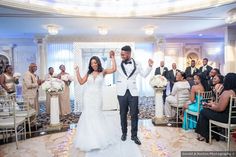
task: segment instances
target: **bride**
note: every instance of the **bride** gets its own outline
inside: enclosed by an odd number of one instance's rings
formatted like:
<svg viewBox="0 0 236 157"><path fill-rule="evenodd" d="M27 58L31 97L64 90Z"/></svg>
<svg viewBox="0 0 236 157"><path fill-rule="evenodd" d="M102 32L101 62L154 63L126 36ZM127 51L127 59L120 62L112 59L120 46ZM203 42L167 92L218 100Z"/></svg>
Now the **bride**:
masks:
<svg viewBox="0 0 236 157"><path fill-rule="evenodd" d="M83 77L81 77L79 69L78 65L75 68L78 81L81 85L88 83L84 92L84 101L82 114L78 123L77 128L75 139L74 143L76 148L78 148L83 151L89 151L93 150L106 148L106 147L114 142L114 137L113 132L107 123L102 112L102 88L104 81L104 75L114 73L116 70L115 54L114 51L110 51L110 56L112 63L112 67L109 69L103 69L100 60L97 56L93 56L90 60L87 74Z"/></svg>

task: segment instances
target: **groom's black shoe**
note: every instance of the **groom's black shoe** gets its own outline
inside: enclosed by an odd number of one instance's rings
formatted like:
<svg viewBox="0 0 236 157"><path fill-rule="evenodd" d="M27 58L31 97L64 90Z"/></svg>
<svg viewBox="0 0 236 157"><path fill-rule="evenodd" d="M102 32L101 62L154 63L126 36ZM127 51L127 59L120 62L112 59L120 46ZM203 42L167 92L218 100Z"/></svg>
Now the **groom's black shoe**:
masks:
<svg viewBox="0 0 236 157"><path fill-rule="evenodd" d="M123 141L125 141L127 136L126 134L122 134L121 139Z"/></svg>
<svg viewBox="0 0 236 157"><path fill-rule="evenodd" d="M137 145L141 145L141 143L137 136L135 137L131 137L131 141L132 139Z"/></svg>

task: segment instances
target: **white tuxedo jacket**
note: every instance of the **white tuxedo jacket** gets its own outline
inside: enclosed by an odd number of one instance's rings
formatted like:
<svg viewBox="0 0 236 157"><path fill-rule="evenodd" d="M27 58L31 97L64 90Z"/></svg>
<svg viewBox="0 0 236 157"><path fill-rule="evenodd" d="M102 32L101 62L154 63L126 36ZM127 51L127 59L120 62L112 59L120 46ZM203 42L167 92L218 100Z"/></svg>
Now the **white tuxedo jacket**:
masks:
<svg viewBox="0 0 236 157"><path fill-rule="evenodd" d="M130 92L132 96L139 96L138 91L136 83L136 78L139 73L142 77L145 77L151 72L152 68L148 66L148 68L144 71L140 63L135 62L136 66L136 69L132 75L133 76L126 76L126 75L122 69L121 63L118 63L117 66L117 77L116 81L117 95L120 96L124 96L127 89L129 89Z"/></svg>

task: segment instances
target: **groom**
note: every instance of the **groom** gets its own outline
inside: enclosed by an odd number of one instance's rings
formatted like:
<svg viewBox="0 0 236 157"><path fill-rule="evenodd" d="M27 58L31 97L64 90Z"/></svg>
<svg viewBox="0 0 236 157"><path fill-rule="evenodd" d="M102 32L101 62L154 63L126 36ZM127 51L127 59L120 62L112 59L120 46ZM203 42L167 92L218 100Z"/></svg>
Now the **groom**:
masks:
<svg viewBox="0 0 236 157"><path fill-rule="evenodd" d="M118 99L120 108L120 116L122 132L121 140L125 142L127 135L127 115L128 111L130 111L131 119L131 140L133 140L136 144L141 145L141 143L137 136L138 126L138 112L139 114L138 105L138 92L136 84L136 78L138 74L139 74L144 77L145 77L150 73L152 69L153 62L150 58L148 61L149 66L148 67L146 71L143 70L141 65L134 60L131 56L131 47L129 46L125 46L121 48L121 56L122 62L117 67L117 79L116 83Z"/></svg>

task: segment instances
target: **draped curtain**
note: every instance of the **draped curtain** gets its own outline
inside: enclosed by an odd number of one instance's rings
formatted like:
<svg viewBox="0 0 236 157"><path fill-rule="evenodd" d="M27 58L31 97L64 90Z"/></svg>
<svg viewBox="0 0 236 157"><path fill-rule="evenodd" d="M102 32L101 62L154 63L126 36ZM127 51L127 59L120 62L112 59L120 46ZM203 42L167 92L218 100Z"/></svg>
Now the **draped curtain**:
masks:
<svg viewBox="0 0 236 157"><path fill-rule="evenodd" d="M74 74L74 62L73 57L74 59L73 48L73 43L49 43L47 47L47 68L52 67L54 68L54 73L58 74L60 71L59 66L62 64L64 64L66 69L66 72L73 76ZM70 98L73 99L74 99L74 85L73 81L70 85Z"/></svg>

